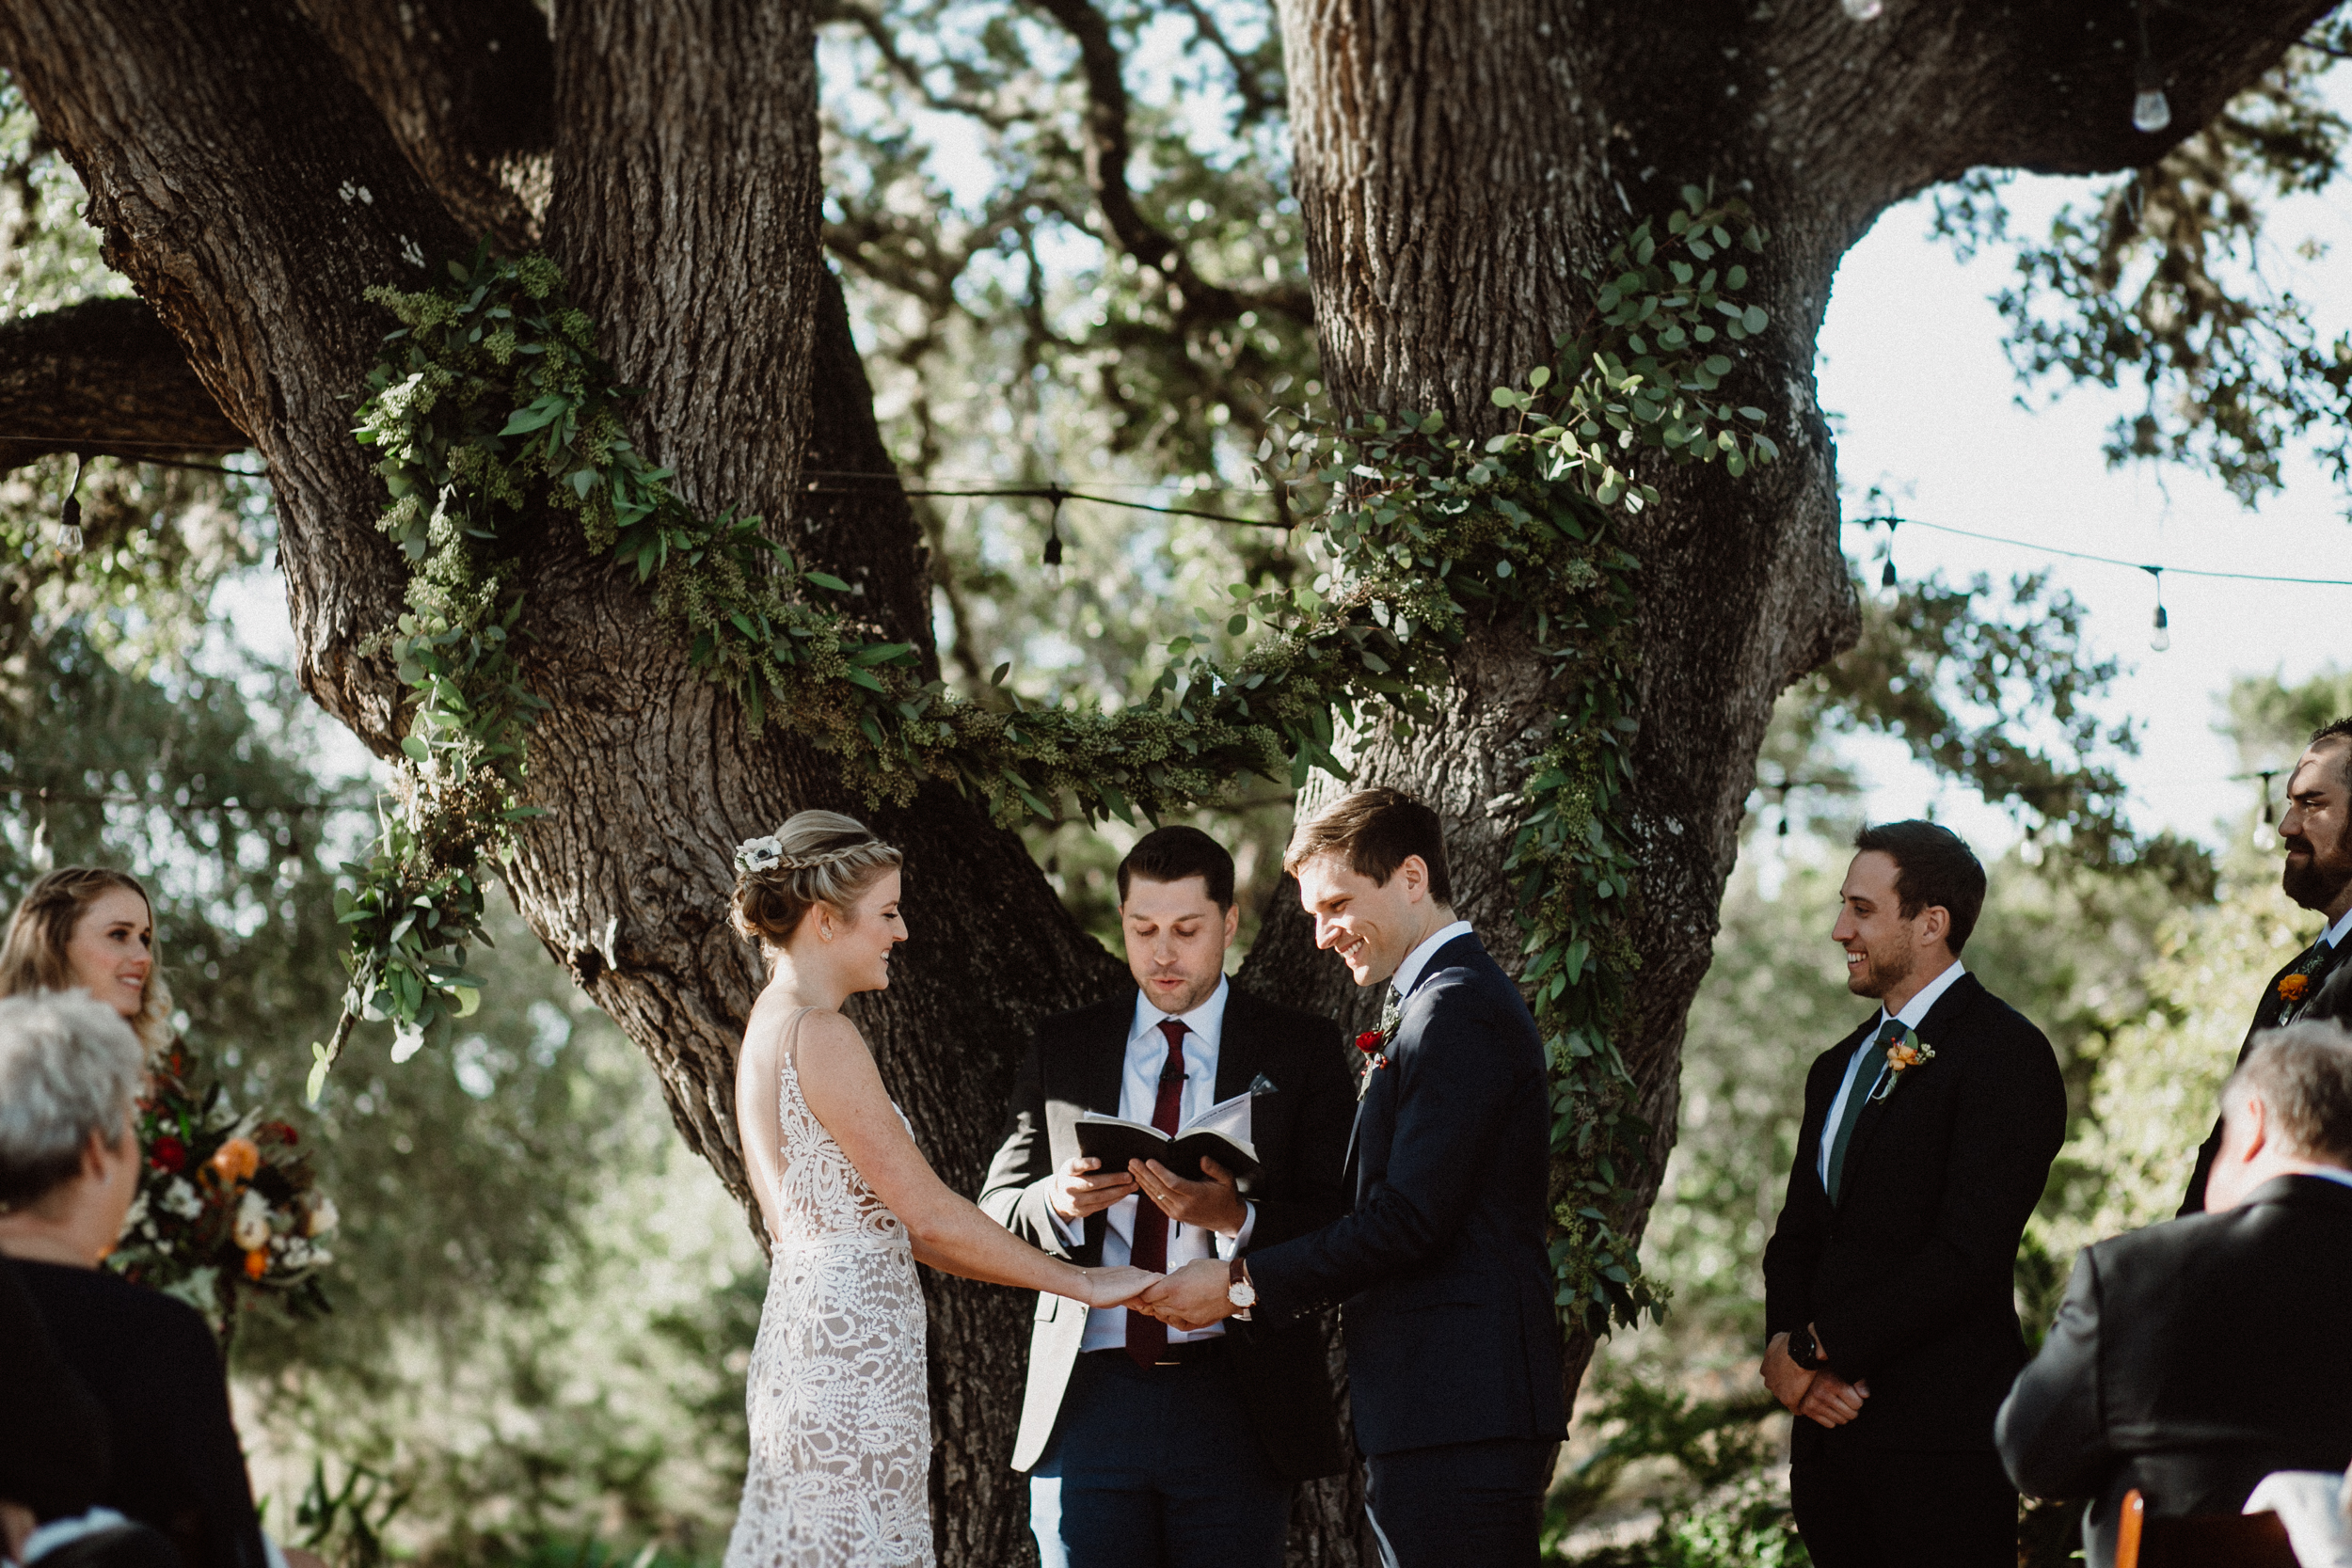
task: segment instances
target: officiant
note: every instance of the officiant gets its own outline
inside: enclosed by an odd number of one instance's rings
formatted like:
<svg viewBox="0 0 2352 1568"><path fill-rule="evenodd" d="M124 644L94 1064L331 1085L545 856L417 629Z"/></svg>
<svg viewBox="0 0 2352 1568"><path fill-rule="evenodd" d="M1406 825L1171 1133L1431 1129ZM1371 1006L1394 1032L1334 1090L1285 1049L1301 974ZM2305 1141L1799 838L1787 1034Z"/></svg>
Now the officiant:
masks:
<svg viewBox="0 0 2352 1568"><path fill-rule="evenodd" d="M1207 1257L1226 1259L1318 1228L1344 1212L1342 1173L1355 1105L1335 1022L1240 991L1223 974L1238 922L1232 855L1200 830L1171 825L1144 835L1117 868L1123 942L1136 987L1102 1003L1047 1019L1039 1026L1014 1086L1009 1124L977 1201L987 1213L1039 1247L1088 1266L1129 1263L1164 1271ZM1033 1329L1025 1400L1012 1464L1030 1477L1031 1524L1045 1568L1279 1568L1295 1483L1343 1469L1335 1398L1318 1321L1262 1336L1231 1323L1186 1334L1142 1314L1040 1295ZM1220 1102L1249 1094L1248 1138L1259 1167L1246 1180L1208 1160L1192 1180L1154 1160L1104 1170L1078 1150L1076 1121L1089 1111L1178 1132Z"/></svg>

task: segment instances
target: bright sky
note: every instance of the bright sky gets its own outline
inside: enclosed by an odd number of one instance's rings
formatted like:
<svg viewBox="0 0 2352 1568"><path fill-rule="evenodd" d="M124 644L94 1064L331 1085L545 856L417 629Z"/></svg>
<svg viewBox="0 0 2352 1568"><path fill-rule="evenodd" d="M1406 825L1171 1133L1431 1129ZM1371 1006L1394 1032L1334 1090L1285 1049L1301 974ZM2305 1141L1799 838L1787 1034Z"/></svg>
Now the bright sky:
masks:
<svg viewBox="0 0 2352 1568"><path fill-rule="evenodd" d="M1850 517L1867 515L1863 494L1883 483L1905 517L2134 562L2182 567L2352 579L2352 527L2341 516L2342 492L2311 464L2295 467L2287 492L2249 514L2212 482L2173 469L2108 469L2099 452L2106 421L2130 399L2079 391L2052 405L2020 408L1990 296L2006 282L2008 256L1990 252L1963 268L1945 245L1929 239L1926 202L1891 210L1847 259L1836 278L1819 351L1821 403L1843 419L1837 459ZM1949 580L1986 571L1996 580L2044 565L2089 608L2091 642L2127 663L2106 709L2138 721L2144 751L2123 765L2135 824L2215 840L2217 819L2241 815L2255 785L2229 781L2237 761L2214 726L2233 676L2278 673L2292 683L2345 656L2328 628L2352 604L2352 589L2217 581L2167 573L2162 585L2172 634L2169 652L2150 650L2154 588L2148 575L1908 528L1898 531L1894 559L1906 577L1941 567ZM1860 747L1870 817L1917 815L1932 797L1939 816L1992 852L2016 837L2010 820L1957 789L1942 789L1892 741ZM2352 288L2303 268L2294 285L2335 321L2352 320ZM2337 241L2352 238L2341 217L2306 203L2278 227L2282 245L2310 230ZM2042 214L2086 185L2055 179L2018 182L2019 209Z"/></svg>

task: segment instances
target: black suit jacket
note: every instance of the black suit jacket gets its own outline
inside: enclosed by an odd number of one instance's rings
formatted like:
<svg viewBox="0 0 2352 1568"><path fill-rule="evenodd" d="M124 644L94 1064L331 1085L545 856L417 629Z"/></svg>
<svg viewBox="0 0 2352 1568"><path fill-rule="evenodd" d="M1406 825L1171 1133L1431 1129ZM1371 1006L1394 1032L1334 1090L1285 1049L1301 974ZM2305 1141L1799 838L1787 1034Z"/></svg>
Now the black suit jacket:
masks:
<svg viewBox="0 0 2352 1568"><path fill-rule="evenodd" d="M1243 1094L1261 1073L1276 1086L1253 1101L1251 1140L1263 1168L1240 1188L1258 1210L1248 1255L1311 1230L1343 1212L1342 1179L1352 1094L1337 1023L1326 1018L1268 1003L1234 987L1230 991L1220 1033L1214 1101ZM1076 1246L1065 1243L1047 1204L1046 1179L1076 1149L1075 1119L1089 1109L1116 1116L1136 998L1131 990L1118 998L1045 1020L1040 1026L1016 1081L1008 1126L977 1202L986 1213L1045 1251L1088 1266L1099 1265L1107 1213L1089 1214ZM1302 1481L1338 1473L1346 1466L1320 1324L1305 1321L1278 1333L1245 1335L1229 1326L1229 1364L1271 1464L1287 1478ZM1045 1450L1078 1351L1088 1312L1084 1305L1041 1291L1033 1331L1027 1390L1012 1467L1031 1469Z"/></svg>
<svg viewBox="0 0 2352 1568"><path fill-rule="evenodd" d="M1867 1449L1948 1451L1991 1449L1994 1412L2027 1354L2013 1307L2013 1257L2066 1131L2066 1095L2055 1053L2041 1031L1965 974L1931 1007L1915 1032L1936 1054L1907 1071L1887 1098L1866 1104L1847 1152L1842 1204L1833 1207L1817 1169L1824 1121L1855 1047L1877 1026L1875 1016L1813 1064L1787 1198L1766 1252L1767 1337L1814 1323L1836 1374L1871 1386L1860 1417L1836 1430L1798 1418L1797 1455ZM1869 1091L1877 1065L1865 1065L1854 1092Z"/></svg>
<svg viewBox="0 0 2352 1568"><path fill-rule="evenodd" d="M2352 1457L2352 1188L2317 1177L2283 1177L2264 1184L2238 1209L2165 1223L2099 1243L2081 1253L2053 1331L1998 1413L2002 1460L2023 1491L2044 1497L2095 1497L2094 1530L2111 1521L2124 1493L2137 1486L2154 1514L2236 1513L2261 1477L2280 1469L2344 1471Z"/></svg>
<svg viewBox="0 0 2352 1568"><path fill-rule="evenodd" d="M2321 1020L2352 1024L2352 963L2344 962L2344 949L2352 949L2352 936L2331 952L2312 973L2313 990L2300 1007L2294 1010L2294 1021ZM2262 995L2235 1062L2242 1065L2257 1035L2286 1022L2290 1008L2279 993L2279 984L2309 954L2309 946L2272 976ZM2199 1149L2189 1186L2176 1217L2184 1217L2203 1212L2203 1190L2220 1146L2221 1125L2219 1119Z"/></svg>
<svg viewBox="0 0 2352 1568"><path fill-rule="evenodd" d="M1345 1218L1292 1243L1254 1251L1248 1264L1262 1316L1272 1322L1341 1301L1357 1443L1366 1454L1502 1438L1554 1439L1565 1435L1561 1342L1546 1235L1550 1109L1542 1040L1518 988L1469 934L1438 949L1406 1000L1385 1068L1369 1071L1349 1156L1355 1209Z"/></svg>
<svg viewBox="0 0 2352 1568"><path fill-rule="evenodd" d="M106 1413L60 1357L37 1306L9 1261L0 1258L0 1386L8 1418L0 1420L0 1497L29 1508L40 1522L85 1513L104 1496L111 1469Z"/></svg>

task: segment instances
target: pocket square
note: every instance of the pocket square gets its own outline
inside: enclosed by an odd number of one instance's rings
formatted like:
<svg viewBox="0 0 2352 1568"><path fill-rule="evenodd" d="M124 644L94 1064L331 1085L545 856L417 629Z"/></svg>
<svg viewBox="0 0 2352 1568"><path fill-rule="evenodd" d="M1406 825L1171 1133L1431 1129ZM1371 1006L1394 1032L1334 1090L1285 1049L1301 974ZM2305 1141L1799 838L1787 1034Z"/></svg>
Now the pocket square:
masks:
<svg viewBox="0 0 2352 1568"><path fill-rule="evenodd" d="M1278 1093L1278 1087L1264 1073L1261 1072L1255 1076L1248 1087L1247 1093L1252 1096Z"/></svg>

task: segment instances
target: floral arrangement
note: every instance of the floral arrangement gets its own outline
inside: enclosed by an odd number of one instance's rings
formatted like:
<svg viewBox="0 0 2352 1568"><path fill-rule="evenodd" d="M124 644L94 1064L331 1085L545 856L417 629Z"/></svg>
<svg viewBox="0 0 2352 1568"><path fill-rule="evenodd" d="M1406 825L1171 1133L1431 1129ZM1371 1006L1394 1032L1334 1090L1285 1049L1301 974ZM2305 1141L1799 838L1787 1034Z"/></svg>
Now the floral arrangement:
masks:
<svg viewBox="0 0 2352 1568"><path fill-rule="evenodd" d="M136 1283L148 1285L195 1307L226 1343L247 1298L271 1295L299 1316L328 1310L318 1275L333 1259L322 1243L338 1223L334 1204L319 1191L295 1128L253 1110L240 1115L229 1104L223 1089L183 1043L177 1043L152 1074L150 1093L138 1106L138 1133L144 1156L138 1191L108 1266Z"/></svg>

